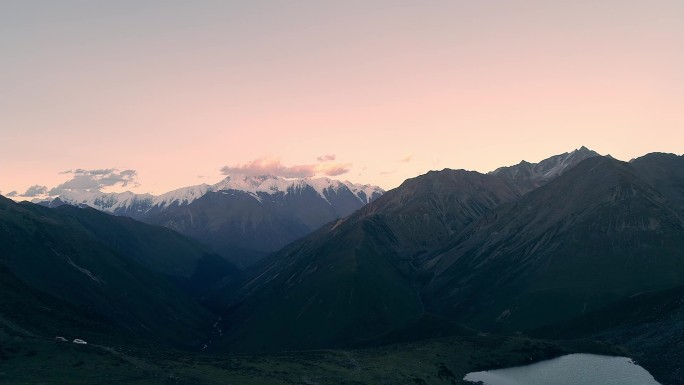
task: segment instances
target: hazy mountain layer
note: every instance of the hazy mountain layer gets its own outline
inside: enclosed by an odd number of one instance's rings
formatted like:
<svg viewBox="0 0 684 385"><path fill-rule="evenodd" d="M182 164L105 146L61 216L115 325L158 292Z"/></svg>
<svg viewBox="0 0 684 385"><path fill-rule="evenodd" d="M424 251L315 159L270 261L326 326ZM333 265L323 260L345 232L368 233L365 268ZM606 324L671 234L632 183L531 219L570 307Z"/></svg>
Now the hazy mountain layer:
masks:
<svg viewBox="0 0 684 385"><path fill-rule="evenodd" d="M254 176L234 175L214 185L199 185L180 189L158 196L128 193L107 193L83 191L67 191L47 205L54 207L67 203L73 205L85 205L117 215L128 216L151 224L162 225L199 240L232 262L244 267L252 264L269 253L277 250L289 243L310 233L326 223L349 214L381 195L384 191L378 187L337 181L326 178L312 179L288 179L272 176Z"/></svg>

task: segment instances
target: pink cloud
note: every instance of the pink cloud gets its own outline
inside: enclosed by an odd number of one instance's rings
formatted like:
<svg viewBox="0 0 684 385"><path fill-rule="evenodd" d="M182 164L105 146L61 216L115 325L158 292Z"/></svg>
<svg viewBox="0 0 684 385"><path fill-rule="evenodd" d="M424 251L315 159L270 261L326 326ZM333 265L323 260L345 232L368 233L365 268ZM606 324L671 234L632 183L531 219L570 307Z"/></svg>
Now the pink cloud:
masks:
<svg viewBox="0 0 684 385"><path fill-rule="evenodd" d="M351 164L344 164L329 163L325 164L322 164L314 166L317 174L322 174L328 176L336 176L344 174L348 172L350 168Z"/></svg>
<svg viewBox="0 0 684 385"><path fill-rule="evenodd" d="M336 159L336 155L334 154L327 154L329 155L324 155L317 157L317 160L320 162L334 161Z"/></svg>
<svg viewBox="0 0 684 385"><path fill-rule="evenodd" d="M48 190L47 186L34 185L30 187L22 194L22 196L27 197L37 197L37 196L46 194Z"/></svg>
<svg viewBox="0 0 684 385"><path fill-rule="evenodd" d="M122 170L113 168L107 169L79 169L69 170L59 173L64 174L72 175L72 178L61 184L47 191L48 195L60 195L66 191L75 190L88 190L99 191L104 188L115 186L128 187L129 185L137 187L139 185L137 181L137 171L132 169ZM36 188L41 186L32 186Z"/></svg>
<svg viewBox="0 0 684 385"><path fill-rule="evenodd" d="M278 158L261 158L246 163L232 166L225 166L221 168L222 174L226 175L233 174L256 175L273 175L288 178L297 178L312 177L317 175L336 176L348 173L352 164L334 163L325 163L317 164L284 166Z"/></svg>

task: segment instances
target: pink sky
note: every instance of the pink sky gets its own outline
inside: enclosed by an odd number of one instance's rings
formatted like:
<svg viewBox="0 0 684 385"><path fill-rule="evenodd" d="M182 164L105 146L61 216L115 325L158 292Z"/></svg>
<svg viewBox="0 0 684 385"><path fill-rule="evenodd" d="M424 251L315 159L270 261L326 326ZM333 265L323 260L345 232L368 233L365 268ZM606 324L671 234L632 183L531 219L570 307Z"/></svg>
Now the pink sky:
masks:
<svg viewBox="0 0 684 385"><path fill-rule="evenodd" d="M75 176L63 171L102 169L137 170L137 185L115 185L109 190L161 193L178 187L221 180L221 170L265 164L282 173L303 172L394 188L407 178L440 168L465 168L484 172L523 160L534 161L583 146L626 160L653 151L684 153L684 2L678 1L395 1L194 2L150 1L85 2L81 1L45 2L4 1L0 5L0 192L24 192L31 185L54 187Z"/></svg>

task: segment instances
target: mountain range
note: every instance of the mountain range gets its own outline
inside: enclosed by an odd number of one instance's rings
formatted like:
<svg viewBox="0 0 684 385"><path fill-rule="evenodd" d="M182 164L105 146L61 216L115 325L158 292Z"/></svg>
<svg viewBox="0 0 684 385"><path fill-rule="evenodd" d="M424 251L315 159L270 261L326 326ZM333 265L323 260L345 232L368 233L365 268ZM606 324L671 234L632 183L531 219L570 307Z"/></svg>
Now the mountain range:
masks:
<svg viewBox="0 0 684 385"><path fill-rule="evenodd" d="M480 329L518 331L567 320L586 312L598 309L616 300L643 292L671 288L681 283L684 276L684 221L659 192L641 178L633 167L628 164L607 157L593 157L582 162L562 176L512 202L489 212L441 249L422 259L421 263L432 276L424 291L433 309Z"/></svg>
<svg viewBox="0 0 684 385"><path fill-rule="evenodd" d="M64 196L46 206L0 199L0 271L2 292L0 328L30 330L35 334L55 333L56 326L86 330L95 338L105 335L144 339L211 354L270 354L317 349L340 349L344 357L357 349L420 341L492 348L490 356L502 353L504 338L519 338L516 349L527 357L546 357L566 351L524 336L571 342L581 350L616 349L638 359L664 384L682 384L678 339L684 329L681 295L684 284L684 156L654 153L625 162L582 148L532 164L527 162L486 173L446 169L411 178L387 193L372 187L363 189L332 181L293 181L270 177L230 177L216 186L189 188L164 205L161 198L140 211L124 194L107 203L101 198L74 199ZM472 369L501 364L474 355L462 359ZM437 383L453 383L441 361ZM311 353L288 353L294 363ZM243 261L238 268L230 260Z"/></svg>
<svg viewBox="0 0 684 385"><path fill-rule="evenodd" d="M246 267L268 254L281 248L287 244L310 233L322 225L335 219L346 216L384 193L382 189L375 186L354 184L323 178L288 179L270 175L256 176L232 175L213 185L205 184L178 189L158 196L148 194L120 193L104 193L97 191L68 190L49 201L41 202L49 207L55 207L65 204L87 206L119 216L127 216L146 223L167 227L198 240L236 265Z"/></svg>
<svg viewBox="0 0 684 385"><path fill-rule="evenodd" d="M640 165L657 161L661 154L650 154L626 164L610 157L589 156L564 170L524 195L514 180L462 170L442 170L411 179L350 216L327 225L311 235L292 244L260 263L224 313L225 336L215 348L242 351L298 349L364 345L387 335L406 335L405 329L418 334L424 320L437 315L480 331L499 333L530 333L546 325L560 325L643 293L658 293L684 284L684 222L677 206L682 197L673 187L667 196L656 189ZM658 162L666 175L677 174L682 157L667 156L670 162ZM676 321L667 327L681 328ZM640 347L631 345L638 356Z"/></svg>
<svg viewBox="0 0 684 385"><path fill-rule="evenodd" d="M446 169L429 173L409 180L348 217L329 224L307 237L283 249L258 266L231 308L232 314L226 317L228 345L271 348L282 341L283 347L320 348L331 344L358 343L375 338L388 330L400 329L430 313L439 314L447 312L429 307L436 298L429 294L442 278L438 259L431 256L456 240L489 212L501 206L522 199L522 188L518 181L495 173L483 174L471 171ZM586 159L597 157L594 152L582 148L544 161L539 164L555 165L554 174L557 178ZM336 326L320 328L313 320L322 319ZM268 319L287 320L277 325L269 324ZM324 282L336 282L335 288L328 288ZM523 169L529 169L527 162L522 164ZM533 164L533 169L543 169Z"/></svg>

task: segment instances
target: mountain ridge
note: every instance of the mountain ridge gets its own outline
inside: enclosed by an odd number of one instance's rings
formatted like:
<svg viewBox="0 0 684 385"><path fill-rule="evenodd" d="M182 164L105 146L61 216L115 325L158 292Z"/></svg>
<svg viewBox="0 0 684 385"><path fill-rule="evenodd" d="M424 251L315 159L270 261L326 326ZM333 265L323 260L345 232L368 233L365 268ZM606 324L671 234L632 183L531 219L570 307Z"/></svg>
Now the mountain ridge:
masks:
<svg viewBox="0 0 684 385"><path fill-rule="evenodd" d="M401 330L427 314L443 316L477 330L509 332L530 330L544 324L561 322L644 290L661 290L684 282L684 222L663 196L641 177L631 165L608 157L590 156L531 192L522 195L512 181L495 175L459 170L434 171L410 180L349 216L330 223L305 238L288 246L255 267L245 285L224 316L230 325L225 343L237 347L321 348L379 337L381 329ZM322 326L329 315L338 326L329 330ZM274 329L267 319L278 319L283 323ZM396 289L385 293L376 286ZM649 250L660 257L652 261ZM334 291L326 282L337 282ZM372 313L375 321L365 318ZM258 323L246 322L258 318Z"/></svg>
<svg viewBox="0 0 684 385"><path fill-rule="evenodd" d="M306 235L332 220L348 215L357 209L381 196L385 191L376 186L356 184L324 178L310 178L290 179L269 175L256 176L230 175L214 185L199 185L178 189L155 197L149 194L117 193L106 193L91 191L72 191L43 204L49 207L55 207L66 204L92 207L114 215L125 216L150 224L163 226L196 239L241 268L246 268L265 256Z"/></svg>
<svg viewBox="0 0 684 385"><path fill-rule="evenodd" d="M488 174L496 175L508 180L516 185L521 193L525 193L533 190L547 183L572 168L580 162L588 158L601 155L594 151L583 146L578 149L544 159L537 163L531 163L523 160L518 165L500 167Z"/></svg>
<svg viewBox="0 0 684 385"><path fill-rule="evenodd" d="M291 189L302 188L310 185L324 200L329 191L337 191L346 188L363 204L367 203L376 198L385 191L379 187L370 185L356 184L346 181L333 180L329 178L295 178L291 179L270 175L263 175L253 176L242 174L228 175L222 180L212 185L202 184L179 188L159 195L133 193L128 191L119 193L106 193L98 191L78 190L69 190L55 196L51 200L58 199L63 203L75 205L86 205L107 212L134 217L143 215L152 209L161 209L174 205L180 206L189 204L210 192L215 192L231 190L243 191L260 201L260 195L281 192L287 194ZM35 203L45 202L45 199L34 199Z"/></svg>
<svg viewBox="0 0 684 385"><path fill-rule="evenodd" d="M518 171L482 174L474 171L443 169L412 178L347 215L340 214L361 201L343 186L326 190L305 183L284 185L268 182L270 177L234 181L228 178L217 191L194 190L200 195L187 204L175 204L146 218L166 224L166 228L151 226L82 205L50 208L0 199L0 274L9 297L0 303L8 317L60 315L59 326L44 327L30 319L18 326L49 333L73 322L86 326L94 337L108 328L135 336L159 322L156 339L219 353L251 353L319 349L351 349L448 336L489 344L502 335L548 333L552 336L598 339L657 370L653 374L677 384L682 374L676 359L682 344L669 341L682 336L684 273L683 157L671 154L650 153L627 163L582 148L532 164L523 161ZM173 228L184 229L198 239L207 234L223 234L227 247L236 247L241 239L267 234L250 240L272 248L281 243L284 247L240 273L196 241L180 238ZM519 351L525 358L540 353L557 354L526 346ZM661 351L666 351L670 359L660 362ZM314 224L339 216L314 229ZM8 216L6 207L16 209Z"/></svg>
<svg viewBox="0 0 684 385"><path fill-rule="evenodd" d="M629 164L605 157L593 157L583 161L567 173L552 182L525 195L519 200L495 209L475 222L462 234L429 259L422 262L434 276L426 289L436 308L449 304L448 313L462 321L482 327L522 330L533 327L540 322L558 322L567 317L605 305L610 298L615 299L642 291L678 285L684 274L684 258L679 250L684 244L684 221L666 202L665 198L649 184L640 178ZM566 307L556 307L550 298L565 298ZM660 255L659 261L650 261L648 249ZM611 275L606 271L611 265L621 273ZM654 278L641 276L648 271ZM592 276L602 270L602 276Z"/></svg>
<svg viewBox="0 0 684 385"><path fill-rule="evenodd" d="M256 265L224 317L226 336L219 344L238 350L284 348L323 348L331 344L347 345L366 341L378 337L388 330L397 330L417 321L425 311L417 289L412 258L439 244L452 234L460 231L473 220L498 204L519 197L514 188L500 178L471 171L447 169L433 172L405 181L400 188L392 190L345 218L329 223L310 235L289 245ZM278 326L269 326L269 319L280 319ZM328 287L330 282L336 282L335 287ZM418 195L426 199L411 199ZM301 301L307 305L295 307Z"/></svg>

